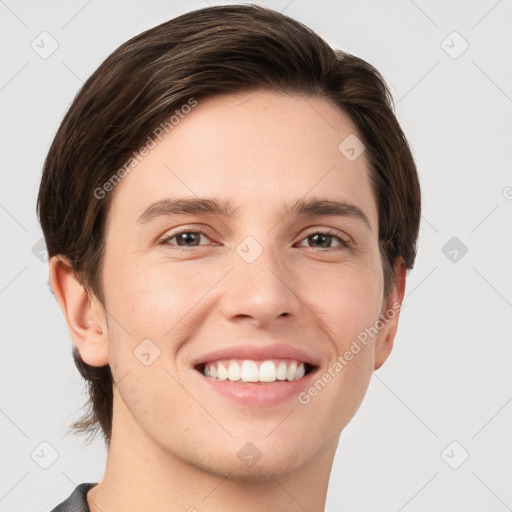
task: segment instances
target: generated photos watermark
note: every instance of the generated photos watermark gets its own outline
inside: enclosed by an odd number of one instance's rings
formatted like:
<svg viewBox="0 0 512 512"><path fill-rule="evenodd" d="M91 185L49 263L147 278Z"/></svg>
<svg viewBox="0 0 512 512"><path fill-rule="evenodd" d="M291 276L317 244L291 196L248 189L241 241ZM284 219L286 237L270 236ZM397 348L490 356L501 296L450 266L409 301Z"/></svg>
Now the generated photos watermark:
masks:
<svg viewBox="0 0 512 512"><path fill-rule="evenodd" d="M389 321L393 319L401 309L402 305L395 302L392 307L380 315L378 320L376 320L372 326L367 327L357 335L356 339L352 340L350 347L342 355L338 355L337 359L308 389L298 394L298 400L300 404L305 405L309 404L313 398L317 396L361 351L366 346L369 341L373 340Z"/></svg>
<svg viewBox="0 0 512 512"><path fill-rule="evenodd" d="M198 103L192 96L180 109L176 109L172 115L168 119L153 130L152 134L147 137L146 142L138 151L133 152L132 156L124 163L122 167L115 172L101 187L97 187L94 191L94 197L99 200L104 199L109 192L111 192L130 171L150 153L156 146L155 138L161 141L164 136L172 131Z"/></svg>

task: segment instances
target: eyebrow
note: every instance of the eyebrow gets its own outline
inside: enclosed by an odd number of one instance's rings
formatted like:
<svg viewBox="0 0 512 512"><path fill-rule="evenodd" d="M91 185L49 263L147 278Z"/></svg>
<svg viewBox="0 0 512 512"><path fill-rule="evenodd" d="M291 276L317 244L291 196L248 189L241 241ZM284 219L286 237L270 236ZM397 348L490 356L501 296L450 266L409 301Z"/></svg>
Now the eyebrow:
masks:
<svg viewBox="0 0 512 512"><path fill-rule="evenodd" d="M216 199L187 197L180 198L169 198L157 201L148 206L139 217L137 222L141 224L162 216L180 215L205 213L230 217L236 216L238 209L229 201L220 202ZM302 217L327 216L334 216L349 217L361 220L371 230L371 225L365 213L357 206L343 200L332 200L313 198L301 198L297 200L290 206L283 207L288 215L294 215Z"/></svg>
<svg viewBox="0 0 512 512"><path fill-rule="evenodd" d="M169 198L152 203L138 218L138 223L145 223L157 217L164 216L189 214L204 213L226 216L234 216L236 210L229 201L225 202L220 202L214 199L186 197L184 198Z"/></svg>

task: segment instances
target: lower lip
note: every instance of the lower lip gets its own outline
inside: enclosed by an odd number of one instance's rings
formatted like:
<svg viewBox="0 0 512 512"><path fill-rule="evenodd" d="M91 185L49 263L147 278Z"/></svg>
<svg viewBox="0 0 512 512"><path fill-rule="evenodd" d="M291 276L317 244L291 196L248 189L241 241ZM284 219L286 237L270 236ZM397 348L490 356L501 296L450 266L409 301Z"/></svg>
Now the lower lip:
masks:
<svg viewBox="0 0 512 512"><path fill-rule="evenodd" d="M220 394L228 397L240 403L253 406L270 406L279 404L297 395L306 388L311 385L311 382L317 372L318 367L300 379L292 381L277 381L270 383L249 383L238 381L220 380L207 377L195 369L193 370L204 383Z"/></svg>

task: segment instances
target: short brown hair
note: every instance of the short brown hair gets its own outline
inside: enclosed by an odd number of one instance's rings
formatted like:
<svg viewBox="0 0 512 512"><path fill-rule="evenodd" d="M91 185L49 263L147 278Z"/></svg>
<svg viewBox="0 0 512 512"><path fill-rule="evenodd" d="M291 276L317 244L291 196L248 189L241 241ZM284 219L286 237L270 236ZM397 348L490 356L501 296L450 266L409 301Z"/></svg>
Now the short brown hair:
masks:
<svg viewBox="0 0 512 512"><path fill-rule="evenodd" d="M102 188L146 141L153 138L155 128L168 120L171 114L192 98L197 101L217 95L259 89L326 98L347 113L356 126L366 148L371 180L378 208L380 249L383 268L385 296L392 290L394 276L393 265L397 257L402 257L408 269L413 268L420 218L420 189L416 168L408 143L394 114L391 95L379 72L362 59L332 48L319 36L303 24L275 11L253 5L229 5L206 8L187 13L144 32L123 44L110 55L83 85L61 123L45 161L38 197L37 208L50 257L61 254L69 258L80 281L104 304L101 276L107 216L113 193L100 198L94 191ZM74 346L73 353L76 366L89 386L88 412L71 427L94 436L101 427L105 441L110 442L112 422L113 380L109 365L94 368L84 363Z"/></svg>

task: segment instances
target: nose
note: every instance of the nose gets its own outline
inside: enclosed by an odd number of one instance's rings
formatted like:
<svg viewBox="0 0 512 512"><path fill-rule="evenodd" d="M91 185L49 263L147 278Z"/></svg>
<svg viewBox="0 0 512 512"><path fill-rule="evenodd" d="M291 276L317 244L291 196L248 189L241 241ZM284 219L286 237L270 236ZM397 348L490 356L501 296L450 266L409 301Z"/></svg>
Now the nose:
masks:
<svg viewBox="0 0 512 512"><path fill-rule="evenodd" d="M236 252L232 257L233 268L223 281L223 288L220 294L221 313L229 321L241 321L250 322L259 327L265 327L279 317L299 317L300 310L303 306L295 290L298 286L292 268L287 267L276 251L268 247L261 247L262 251L253 262L246 258L243 252Z"/></svg>

